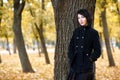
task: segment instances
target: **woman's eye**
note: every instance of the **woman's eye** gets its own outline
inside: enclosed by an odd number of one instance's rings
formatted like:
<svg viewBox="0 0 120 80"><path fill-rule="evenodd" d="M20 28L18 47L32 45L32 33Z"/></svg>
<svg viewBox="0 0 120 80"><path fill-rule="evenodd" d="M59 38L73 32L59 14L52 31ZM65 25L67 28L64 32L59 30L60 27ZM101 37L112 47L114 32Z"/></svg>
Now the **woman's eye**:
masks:
<svg viewBox="0 0 120 80"><path fill-rule="evenodd" d="M86 18L83 16L81 16L81 18Z"/></svg>
<svg viewBox="0 0 120 80"><path fill-rule="evenodd" d="M78 19L85 18L84 16L80 16L82 17L78 17Z"/></svg>

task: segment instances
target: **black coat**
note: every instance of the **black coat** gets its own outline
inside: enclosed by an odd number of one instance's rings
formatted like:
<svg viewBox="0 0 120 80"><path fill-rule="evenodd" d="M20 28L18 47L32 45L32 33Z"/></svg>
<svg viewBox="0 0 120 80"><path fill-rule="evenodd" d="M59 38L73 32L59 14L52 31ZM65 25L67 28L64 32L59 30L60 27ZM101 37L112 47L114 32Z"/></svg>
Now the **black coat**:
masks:
<svg viewBox="0 0 120 80"><path fill-rule="evenodd" d="M98 32L96 30L89 26L85 27L78 27L78 28L74 30L73 35L70 41L68 49L68 56L70 64L70 69L71 69L75 72L83 73L84 72L93 71L93 62L97 60L100 57L101 53L101 48L99 38Z"/></svg>

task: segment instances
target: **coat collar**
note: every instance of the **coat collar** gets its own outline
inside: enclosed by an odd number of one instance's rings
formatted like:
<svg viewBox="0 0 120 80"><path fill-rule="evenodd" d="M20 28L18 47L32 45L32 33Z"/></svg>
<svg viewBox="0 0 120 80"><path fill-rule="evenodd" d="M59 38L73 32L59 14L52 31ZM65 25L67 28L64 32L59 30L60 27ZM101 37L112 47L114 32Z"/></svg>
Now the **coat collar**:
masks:
<svg viewBox="0 0 120 80"><path fill-rule="evenodd" d="M92 26L79 26L80 31L81 30L86 29L88 29Z"/></svg>

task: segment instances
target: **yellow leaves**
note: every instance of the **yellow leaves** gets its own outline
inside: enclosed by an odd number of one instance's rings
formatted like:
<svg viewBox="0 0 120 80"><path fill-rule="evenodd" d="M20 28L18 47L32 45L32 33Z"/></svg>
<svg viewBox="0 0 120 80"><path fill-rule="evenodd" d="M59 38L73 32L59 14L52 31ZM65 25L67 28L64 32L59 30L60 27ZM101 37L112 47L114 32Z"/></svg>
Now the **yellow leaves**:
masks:
<svg viewBox="0 0 120 80"><path fill-rule="evenodd" d="M7 54L3 54L1 55L2 59L3 62L0 64L0 80L53 80L53 66L54 68L53 64L54 66L53 62L54 58L53 60L54 54L52 53L49 54L51 62L51 64L46 64L45 61L44 54L41 54L41 57L38 57L38 54L36 53L32 54L28 54L29 56L30 61L35 72L36 73L23 73L21 67L20 61L18 55L19 54L12 54L11 56Z"/></svg>
<svg viewBox="0 0 120 80"><path fill-rule="evenodd" d="M116 3L115 5L115 3L111 3L109 0L106 5L106 16L105 14L107 21L107 25L110 37L111 38L112 37L116 37L116 39L119 35L117 34L120 32L119 25L119 17L117 13ZM96 28L99 32L103 32L103 25L101 24L103 24L101 20L101 16L102 10L105 10L99 6L98 7L98 3L97 2L95 13L95 17L94 22L95 30ZM100 5L100 2L99 3Z"/></svg>
<svg viewBox="0 0 120 80"><path fill-rule="evenodd" d="M119 56L120 50L116 49L115 48L115 53L114 51L113 55L116 65L115 67L109 67L108 59L106 51L103 52L104 58L105 59L99 58L98 61L96 63L96 76L97 80L120 80L120 63Z"/></svg>
<svg viewBox="0 0 120 80"><path fill-rule="evenodd" d="M54 72L53 73L54 67L54 53L49 53L49 57L50 57L51 64L46 64L45 61L44 54L41 54L41 58L40 56L39 58L37 53L33 53L35 54L28 54L30 61L35 72L36 73L23 73L21 67L19 59L18 54L12 54L11 56L7 54L3 54L1 55L2 59L3 62L0 65L0 80L53 80ZM109 65L108 59L106 51L103 51L104 59L103 59L100 57L96 62L96 80L120 80L120 58L119 60L120 53L119 55L120 51L120 50L116 49L115 48L115 52L113 54L115 60L116 66L117 67L108 67Z"/></svg>

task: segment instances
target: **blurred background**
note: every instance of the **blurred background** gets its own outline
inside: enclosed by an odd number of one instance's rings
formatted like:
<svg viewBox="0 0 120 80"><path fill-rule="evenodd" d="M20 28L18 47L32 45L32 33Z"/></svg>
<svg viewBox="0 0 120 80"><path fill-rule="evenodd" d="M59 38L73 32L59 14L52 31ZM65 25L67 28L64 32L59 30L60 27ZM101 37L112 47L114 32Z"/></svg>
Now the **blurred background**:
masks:
<svg viewBox="0 0 120 80"><path fill-rule="evenodd" d="M0 80L49 80L53 80L54 76L54 55L56 43L56 35L57 37L54 16L54 12L51 0L0 0ZM103 0L96 0L96 3L94 17L94 25L93 27L99 32L101 44L102 46L102 53L103 53L100 59L96 64L97 66L96 79L99 80L120 80L120 62L118 59L120 55L120 0L106 0L106 2ZM35 72L35 74L31 74L31 73L26 74L26 72Z"/></svg>

